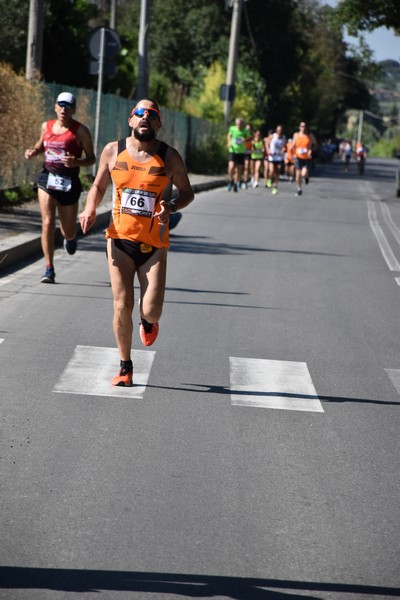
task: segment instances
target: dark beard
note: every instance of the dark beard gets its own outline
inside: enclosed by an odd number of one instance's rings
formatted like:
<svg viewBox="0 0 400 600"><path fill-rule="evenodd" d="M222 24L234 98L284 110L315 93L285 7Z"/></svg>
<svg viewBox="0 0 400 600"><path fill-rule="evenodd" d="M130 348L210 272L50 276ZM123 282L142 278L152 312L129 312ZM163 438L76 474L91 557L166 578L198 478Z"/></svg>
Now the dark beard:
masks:
<svg viewBox="0 0 400 600"><path fill-rule="evenodd" d="M146 131L142 133L139 132L139 127L133 129L134 138L142 142L149 142L153 140L156 136L156 135L153 129L149 129Z"/></svg>

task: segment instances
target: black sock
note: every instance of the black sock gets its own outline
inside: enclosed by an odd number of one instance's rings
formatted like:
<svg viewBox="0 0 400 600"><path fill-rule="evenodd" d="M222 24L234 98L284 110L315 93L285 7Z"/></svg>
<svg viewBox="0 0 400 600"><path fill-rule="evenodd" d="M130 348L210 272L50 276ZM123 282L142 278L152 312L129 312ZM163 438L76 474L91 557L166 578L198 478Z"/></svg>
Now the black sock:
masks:
<svg viewBox="0 0 400 600"><path fill-rule="evenodd" d="M122 372L127 372L128 371L133 370L133 367L132 360L125 361L121 360L120 363L120 368ZM126 373L122 373L124 374Z"/></svg>
<svg viewBox="0 0 400 600"><path fill-rule="evenodd" d="M142 317L141 318L141 322L146 333L150 333L152 332L152 328L153 324L148 322L147 320Z"/></svg>

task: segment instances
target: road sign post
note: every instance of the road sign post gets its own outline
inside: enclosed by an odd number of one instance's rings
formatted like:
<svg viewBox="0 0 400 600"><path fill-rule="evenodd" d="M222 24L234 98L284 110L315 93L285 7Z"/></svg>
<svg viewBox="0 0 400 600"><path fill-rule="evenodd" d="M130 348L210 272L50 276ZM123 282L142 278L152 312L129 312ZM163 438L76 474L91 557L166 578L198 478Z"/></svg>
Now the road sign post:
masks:
<svg viewBox="0 0 400 600"><path fill-rule="evenodd" d="M94 149L96 156L96 162L92 169L93 176L95 176L97 163L99 134L101 111L101 99L104 74L113 74L112 68L116 65L112 62L118 53L121 46L118 34L114 31L105 27L100 27L92 31L89 37L89 47L93 60L90 65L90 72L98 75L96 110L94 140Z"/></svg>

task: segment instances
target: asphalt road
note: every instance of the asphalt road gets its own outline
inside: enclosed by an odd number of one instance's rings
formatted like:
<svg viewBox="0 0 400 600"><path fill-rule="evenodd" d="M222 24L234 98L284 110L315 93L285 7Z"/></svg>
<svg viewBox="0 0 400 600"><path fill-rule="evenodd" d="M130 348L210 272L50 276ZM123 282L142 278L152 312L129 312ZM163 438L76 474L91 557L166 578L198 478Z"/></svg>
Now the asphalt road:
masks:
<svg viewBox="0 0 400 600"><path fill-rule="evenodd" d="M0 443L1 522L0 527L0 598L5 600L90 599L180 600L187 598L254 600L395 598L400 596L400 524L399 439L400 409L400 205L394 194L394 162L369 160L365 177L342 174L340 164L319 166L301 197L294 196L294 186L282 180L277 197L264 187L233 193L222 188L199 194L174 232L169 259L166 299L157 342L151 349L143 349L135 326L133 358L137 384L119 397L107 383L118 366L111 323L112 307L102 231L84 238L75 257L56 251L57 285L40 285L43 260L19 266L0 279L1 438Z"/></svg>

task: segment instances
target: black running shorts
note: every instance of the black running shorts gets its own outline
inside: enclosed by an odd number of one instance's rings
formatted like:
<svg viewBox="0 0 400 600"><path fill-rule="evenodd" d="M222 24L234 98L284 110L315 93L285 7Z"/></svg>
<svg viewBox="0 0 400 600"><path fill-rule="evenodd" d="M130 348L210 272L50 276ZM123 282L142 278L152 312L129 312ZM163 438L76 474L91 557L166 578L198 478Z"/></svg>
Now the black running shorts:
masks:
<svg viewBox="0 0 400 600"><path fill-rule="evenodd" d="M56 200L63 206L66 206L76 204L79 200L80 196L82 192L82 185L78 175L73 175L71 178L71 187L70 191L63 191L52 189L48 189L47 185L48 181L49 172L47 170L43 170L38 176L37 181L37 186L45 191Z"/></svg>
<svg viewBox="0 0 400 600"><path fill-rule="evenodd" d="M127 254L134 262L137 268L143 266L154 254L158 248L150 245L139 242L134 242L130 240L122 239L111 239L111 243L117 248Z"/></svg>

